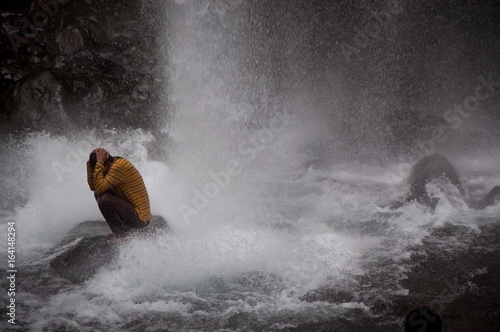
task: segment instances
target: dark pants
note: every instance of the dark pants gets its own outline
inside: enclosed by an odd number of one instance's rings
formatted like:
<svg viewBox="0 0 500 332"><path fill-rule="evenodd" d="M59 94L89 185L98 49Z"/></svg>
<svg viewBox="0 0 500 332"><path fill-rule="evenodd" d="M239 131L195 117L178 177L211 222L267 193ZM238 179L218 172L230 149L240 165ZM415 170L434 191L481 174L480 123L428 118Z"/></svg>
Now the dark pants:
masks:
<svg viewBox="0 0 500 332"><path fill-rule="evenodd" d="M123 235L128 232L135 229L146 227L149 222L144 222L139 219L137 212L131 204L109 192L106 192L96 197L99 209L107 222L113 233L119 235Z"/></svg>

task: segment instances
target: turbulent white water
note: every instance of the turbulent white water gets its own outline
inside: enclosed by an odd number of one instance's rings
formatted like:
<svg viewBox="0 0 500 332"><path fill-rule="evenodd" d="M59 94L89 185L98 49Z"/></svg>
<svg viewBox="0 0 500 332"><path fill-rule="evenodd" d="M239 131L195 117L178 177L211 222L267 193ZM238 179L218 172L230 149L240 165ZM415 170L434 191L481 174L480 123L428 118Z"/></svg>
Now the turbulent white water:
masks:
<svg viewBox="0 0 500 332"><path fill-rule="evenodd" d="M381 207L395 199L404 191L410 163L398 163L382 166L351 162L334 164L324 167L306 166L307 154L297 136L307 132L308 122L294 119L251 159L248 155L235 155L241 169L215 197L207 199L208 205L186 220L180 206L191 206L197 191L212 180L209 174L219 172L225 168L207 168L202 154L195 155L188 165L180 155L176 165L167 165L148 159L144 144L152 137L145 132L115 133L103 144L114 154L128 157L142 173L150 194L152 210L166 218L172 226L172 233L145 240L133 240L122 245L118 262L106 267L82 285L69 286L58 293L42 296L21 293L18 298L29 303L31 327L36 330L55 322L85 326L95 321L105 326L120 326L132 316L137 317L150 313L176 315L196 321L206 317L223 320L239 313L252 313L264 321L275 316L277 327L311 319L312 312L320 317L341 316L344 309L356 307L369 311L370 292L380 297L406 293L398 281L404 277L412 247L419 244L432 230L448 223L465 225L475 234L479 217L492 218L500 213L498 205L479 212L470 210L450 197L444 197L433 214L417 204L409 204L395 211ZM30 156L30 162L12 174L19 181L17 190L26 196L26 204L16 204L15 212L7 219L16 221L18 238L17 248L23 262L35 261L43 251L56 244L70 228L85 220L101 218L92 195L86 184L85 162L88 149L81 139L35 135L24 141L21 154ZM499 183L500 177L495 168L499 160L481 153L482 167L478 170L477 155L460 158L457 166L465 175L466 184L483 194L490 189L485 183ZM304 301L301 297L322 286L361 292L354 300L336 304ZM375 273L381 279L365 290L358 277ZM213 148L211 152L218 155L221 167L233 160L224 158L224 150ZM443 243L444 250L455 250L465 243ZM178 153L192 153L198 146L185 147ZM52 163L58 159L66 167L62 172ZM76 152L72 165L64 158ZM261 276L252 280L251 273Z"/></svg>
<svg viewBox="0 0 500 332"><path fill-rule="evenodd" d="M65 137L34 134L22 140L14 140L12 147L4 151L4 156L21 158L24 162L17 166L9 165L2 177L12 190L11 207L2 219L16 222L19 264L34 264L74 226L86 220L102 219L86 182L85 162L91 149L100 145L130 160L142 174L149 192L153 214L163 215L172 227L171 232L146 239L134 239L121 245L118 261L103 268L93 277L81 285L71 285L58 280L60 291L51 293L19 292L18 299L28 307L21 313L29 328L36 331L52 326L92 331L97 327L111 331L140 329L145 326L168 327L177 322L192 328L231 326L239 314L248 315L274 329L343 316L357 308L369 313L372 304L395 295L407 295L407 290L400 284L411 267L408 259L431 232L448 224L465 226L472 235L479 233L479 224L500 214L499 204L481 211L470 210L458 197L444 195L434 213L417 204L408 204L394 211L385 207L405 193L411 162L388 162L384 165L337 160L334 153L326 155L316 146L330 143L329 130L305 96L286 96L287 103L278 110L256 109L251 105L231 100L236 88L231 77L243 74L228 55L206 47L211 42L225 50L216 40L206 41L207 35L192 35L194 17L180 18L177 23L183 26L172 45L173 73L171 96L176 108L175 121L168 128L175 144L167 151L172 157L169 163L156 162L148 155L146 145L154 138L146 131L108 131L105 139L89 133ZM470 196L482 196L500 181L498 147L488 147L473 153L452 152L448 155L462 175ZM304 300L305 295L322 287L348 291L352 298L333 302ZM458 250L466 244L466 239L442 243L442 250ZM256 126L248 125L260 112L265 114ZM185 15L203 15L202 8Z"/></svg>

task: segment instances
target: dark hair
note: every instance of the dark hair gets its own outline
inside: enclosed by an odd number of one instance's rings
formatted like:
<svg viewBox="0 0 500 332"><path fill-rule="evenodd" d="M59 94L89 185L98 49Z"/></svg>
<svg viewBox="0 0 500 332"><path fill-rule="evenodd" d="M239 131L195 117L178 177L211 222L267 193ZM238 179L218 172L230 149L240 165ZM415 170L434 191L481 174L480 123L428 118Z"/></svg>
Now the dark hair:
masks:
<svg viewBox="0 0 500 332"><path fill-rule="evenodd" d="M89 161L88 159L89 164L91 167L95 167L96 163L97 163L97 159L96 154L95 152L92 152L89 157Z"/></svg>
<svg viewBox="0 0 500 332"><path fill-rule="evenodd" d="M96 166L97 160L96 154L97 153L93 152L90 154L89 161L89 165L94 168ZM107 161L111 162L115 159L110 154L107 160Z"/></svg>

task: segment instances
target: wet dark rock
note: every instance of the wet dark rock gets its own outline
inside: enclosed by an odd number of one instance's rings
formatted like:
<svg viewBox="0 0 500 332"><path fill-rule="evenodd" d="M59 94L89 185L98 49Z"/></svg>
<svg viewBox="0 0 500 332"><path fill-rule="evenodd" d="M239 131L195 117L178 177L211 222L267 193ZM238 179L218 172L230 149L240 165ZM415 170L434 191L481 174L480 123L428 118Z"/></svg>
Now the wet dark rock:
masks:
<svg viewBox="0 0 500 332"><path fill-rule="evenodd" d="M68 62L67 61L67 57L65 56L59 55L54 58L53 68L57 69L61 69L65 67L66 66Z"/></svg>
<svg viewBox="0 0 500 332"><path fill-rule="evenodd" d="M13 64L7 64L0 67L0 73L3 77L3 78L11 81L12 82L16 82L20 80L24 77L29 74L29 71Z"/></svg>
<svg viewBox="0 0 500 332"><path fill-rule="evenodd" d="M130 39L130 38L123 36L119 36L114 38L110 41L110 45L111 45L119 51L123 51L132 46L133 42Z"/></svg>
<svg viewBox="0 0 500 332"><path fill-rule="evenodd" d="M54 124L59 128L65 113L69 115L69 122L95 124L96 118L101 118L114 127L139 127L156 130L158 125L154 108L162 98L162 85L157 83L166 82L163 70L158 70L157 46L151 37L153 32L161 23L160 19L152 23L149 17L141 17L141 1L133 0L127 2L103 1L71 2L59 6L56 14L43 27L35 27L30 20L35 12L42 8L35 2L26 1L26 6L9 2L4 6L10 10L2 13L1 29L5 34L0 35L0 70L2 77L0 88L3 115L0 122L10 121L9 128L28 127L51 132L55 126L44 120L55 114ZM57 94L62 104L46 101L53 100L54 92L43 98L39 95L43 88L34 93L37 97L24 98L31 93L25 93L27 81L45 71L49 71L60 87ZM156 13L163 5L159 3L150 3L148 9ZM13 46L7 35L19 37L17 44ZM85 82L86 89L77 88L73 81ZM6 93L8 89L23 93ZM44 109L52 106L57 109L50 111Z"/></svg>
<svg viewBox="0 0 500 332"><path fill-rule="evenodd" d="M83 51L79 51L72 54L68 57L68 61L72 63L72 65L76 66L87 65L91 64L94 62L94 58L93 53L87 50L81 50Z"/></svg>
<svg viewBox="0 0 500 332"><path fill-rule="evenodd" d="M119 247L106 243L106 235L97 235L82 238L75 244L69 249L61 255L52 260L50 264L53 269L57 271L60 276L69 280L75 283L80 283L88 279L96 273L98 269L107 263L112 263L116 258Z"/></svg>
<svg viewBox="0 0 500 332"><path fill-rule="evenodd" d="M37 75L32 75L19 82L14 93L15 101L16 99L17 109L15 115L19 122L32 129L51 128L57 131L61 131L70 125L68 117L62 106L61 86L51 73L50 71L45 71Z"/></svg>
<svg viewBox="0 0 500 332"><path fill-rule="evenodd" d="M50 67L51 69L51 65L53 61L54 56L47 54L40 58L44 65L43 68L49 69Z"/></svg>
<svg viewBox="0 0 500 332"><path fill-rule="evenodd" d="M430 197L426 189L426 185L436 179L443 179L448 181L459 189L460 194L464 199L465 191L459 176L457 172L450 163L444 156L437 154L433 154L424 157L412 167L409 179L410 187L410 191L406 198L406 201L416 201L433 209L435 208L439 200L438 198ZM483 209L500 201L500 186L495 186L486 196L479 200L467 202L468 206L475 209ZM394 202L391 206L398 209L404 202Z"/></svg>
<svg viewBox="0 0 500 332"><path fill-rule="evenodd" d="M500 186L495 186L485 197L477 201L470 204L472 208L479 209L483 209L487 207L495 204L499 202L500 202Z"/></svg>
<svg viewBox="0 0 500 332"><path fill-rule="evenodd" d="M65 86L68 92L68 94L78 96L85 95L89 91L91 84L90 80L86 79L82 79L80 80L73 80L66 82L69 83Z"/></svg>
<svg viewBox="0 0 500 332"><path fill-rule="evenodd" d="M441 242L431 239L415 249L415 253L419 254L419 258L412 257L413 268L406 274L408 278L403 281L403 286L409 290L409 295L403 297L394 303L395 312L401 317L405 317L412 309L423 305L427 305L435 310L441 315L447 331L494 331L498 326L500 313L497 309L500 305L500 293L498 289L500 272L498 242L500 234L497 220L480 226L480 232L473 232L465 226L448 225L445 232L438 229L434 230L436 238L446 239L450 238L468 245L463 246L463 250L450 250L442 251Z"/></svg>
<svg viewBox="0 0 500 332"><path fill-rule="evenodd" d="M44 53L45 52L43 48L37 45L33 45L27 48L27 52L32 55L40 55Z"/></svg>
<svg viewBox="0 0 500 332"><path fill-rule="evenodd" d="M41 59L37 56L34 56L30 57L30 62L36 64L37 64L41 62Z"/></svg>
<svg viewBox="0 0 500 332"><path fill-rule="evenodd" d="M54 40L49 40L46 45L46 52L52 55L57 55L61 53L61 49L58 43Z"/></svg>
<svg viewBox="0 0 500 332"><path fill-rule="evenodd" d="M54 31L59 31L63 30L64 27L72 25L74 26L78 26L78 22L74 16L63 9L53 18L54 26Z"/></svg>
<svg viewBox="0 0 500 332"><path fill-rule="evenodd" d="M84 100L89 107L94 106L102 102L105 96L104 88L98 84L94 84L88 93L84 98Z"/></svg>
<svg viewBox="0 0 500 332"><path fill-rule="evenodd" d="M96 56L96 59L102 68L102 72L103 76L107 77L112 80L123 80L126 70L124 67L123 61L121 57L117 55L113 54L105 53L107 54L101 54ZM127 84L127 81L122 81L122 84Z"/></svg>
<svg viewBox="0 0 500 332"><path fill-rule="evenodd" d="M97 44L104 44L108 42L109 41L109 37L107 33L99 22L95 21L92 21L88 22L87 27L90 37L93 42Z"/></svg>
<svg viewBox="0 0 500 332"><path fill-rule="evenodd" d="M117 64L122 67L123 67L124 61L122 56L121 53L117 53L113 48L109 47L109 48L102 49L95 53L97 59L102 61L105 60L116 63Z"/></svg>
<svg viewBox="0 0 500 332"><path fill-rule="evenodd" d="M415 200L434 209L438 203L438 199L429 197L426 189L426 185L433 180L441 178L449 180L449 182L457 187L463 195L464 191L458 174L449 161L444 156L437 154L433 154L428 156L423 157L417 164L412 167L409 180L410 184L410 192L407 198L407 201L411 201Z"/></svg>
<svg viewBox="0 0 500 332"><path fill-rule="evenodd" d="M76 226L68 232L67 236L53 249L47 254L50 256L55 256L50 262L50 266L54 270L62 277L74 283L81 283L93 276L102 267L110 264L114 262L119 252L119 245L115 244L108 244L106 241L106 236L111 233L108 224L103 220L101 221L86 221ZM168 226L165 220L159 216L154 216L148 226L135 232L138 235L144 235L149 234L158 230L168 230Z"/></svg>
<svg viewBox="0 0 500 332"><path fill-rule="evenodd" d="M67 26L61 31L57 33L56 37L56 41L59 45L62 53L68 55L85 48L88 44L87 37L83 31L78 28L74 26Z"/></svg>

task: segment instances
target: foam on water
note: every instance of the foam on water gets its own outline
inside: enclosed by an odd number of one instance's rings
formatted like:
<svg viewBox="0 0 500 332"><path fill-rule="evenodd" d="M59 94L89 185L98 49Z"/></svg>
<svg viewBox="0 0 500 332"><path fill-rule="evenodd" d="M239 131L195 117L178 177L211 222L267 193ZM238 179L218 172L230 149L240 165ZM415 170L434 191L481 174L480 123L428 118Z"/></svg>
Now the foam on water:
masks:
<svg viewBox="0 0 500 332"><path fill-rule="evenodd" d="M417 204L409 204L392 211L383 206L402 194L411 164L397 163L386 166L368 165L356 162L342 162L325 167L307 166L311 157L302 150L306 144L295 144L297 132L307 133L308 123L293 121L250 161L241 156L241 170L205 207L187 221L178 207L182 204L190 205L196 188L201 189L209 176L189 177L190 173L148 158L145 145L151 138L150 134L140 131L125 133L111 133L105 145L112 153L129 158L142 173L150 194L153 211L166 217L172 227L171 233L155 235L148 239L135 239L123 244L117 261L80 286L73 286L59 294L48 297L41 313L32 315L33 327L48 325L43 316L64 319L75 316L71 323L85 325L97 318L101 324L115 326L127 321L130 314L173 313L193 319L201 314L215 317L226 318L237 312L256 314L262 319L277 312L293 312L299 318L313 310L316 315L338 316L347 308L369 309L370 294L363 293L358 278L375 273L383 277L369 291L383 297L406 292L399 284L407 270L413 247L419 245L433 230L449 223L469 227L472 235L477 232L477 220L498 215L498 205L482 211L472 211L458 201L452 190L444 196L433 213ZM86 182L85 164L89 148L81 149L82 138L53 137L41 134L29 137L24 144L24 154L31 156L32 162L13 176L30 176L24 180L27 204L17 205L13 217L18 227L19 247L29 256L58 242L68 229L82 221L90 219L102 219ZM362 291L356 300L337 303L307 303L300 298L321 286ZM456 250L465 244L448 241L438 244L442 250ZM61 182L53 171L53 160L58 160L67 166L60 174ZM255 288L239 279L252 279L252 272L262 276ZM64 159L71 151L80 151L73 164ZM226 296L234 291L247 294L238 300ZM467 183L474 183L475 177L466 173ZM497 179L499 175L485 173L487 177ZM462 159L461 163L467 164L473 160Z"/></svg>

